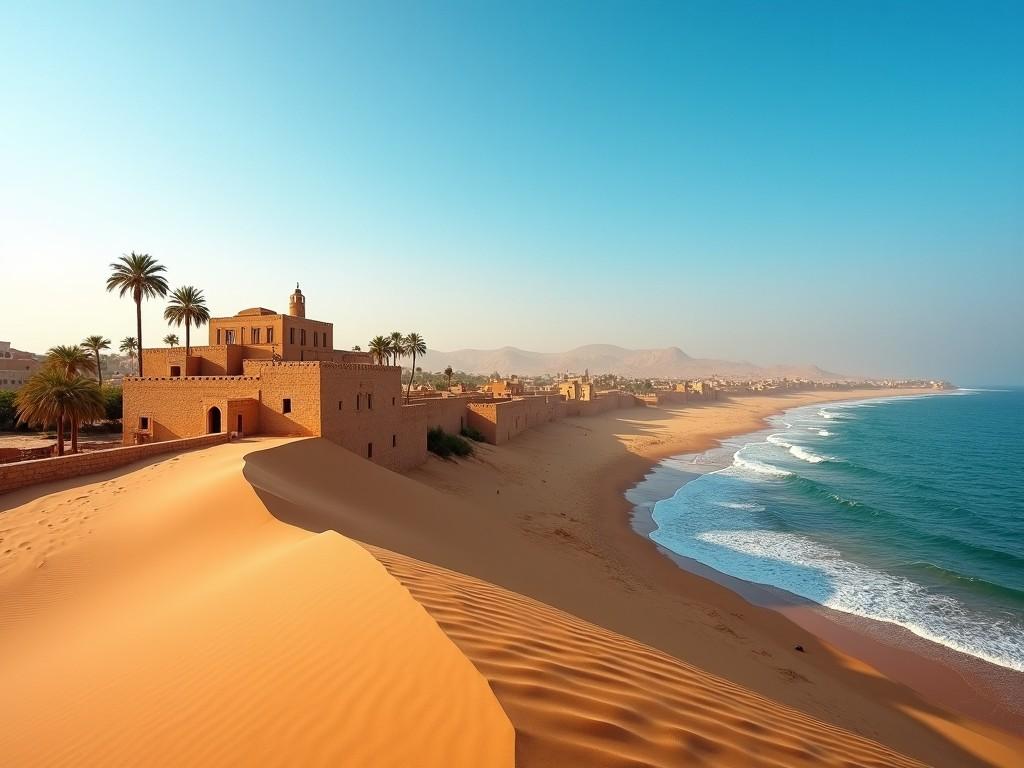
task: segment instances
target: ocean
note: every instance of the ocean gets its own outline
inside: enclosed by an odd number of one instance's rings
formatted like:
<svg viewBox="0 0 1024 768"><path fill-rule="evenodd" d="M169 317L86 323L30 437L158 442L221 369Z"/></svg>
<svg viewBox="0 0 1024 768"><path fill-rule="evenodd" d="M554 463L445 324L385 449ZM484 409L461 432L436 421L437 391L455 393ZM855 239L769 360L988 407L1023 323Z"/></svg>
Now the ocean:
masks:
<svg viewBox="0 0 1024 768"><path fill-rule="evenodd" d="M647 505L655 526L649 537L665 548L736 578L776 587L836 610L902 626L922 637L1008 668L1024 671L1024 389L990 389L795 408L769 421L772 428L733 439L706 453L669 459L661 467L682 484L669 499L661 478L659 501Z"/></svg>

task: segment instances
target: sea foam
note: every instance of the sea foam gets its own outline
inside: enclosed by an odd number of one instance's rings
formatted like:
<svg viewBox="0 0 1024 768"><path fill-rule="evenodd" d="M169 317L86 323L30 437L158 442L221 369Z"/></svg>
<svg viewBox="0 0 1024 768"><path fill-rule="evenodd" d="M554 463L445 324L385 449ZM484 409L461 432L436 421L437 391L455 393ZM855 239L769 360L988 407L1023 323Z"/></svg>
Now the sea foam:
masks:
<svg viewBox="0 0 1024 768"><path fill-rule="evenodd" d="M780 478L789 477L793 476L793 473L770 464L752 459L745 458L740 455L742 449L733 455L733 466L739 469L754 473L755 475L768 476Z"/></svg>
<svg viewBox="0 0 1024 768"><path fill-rule="evenodd" d="M719 551L709 558L705 552L698 559L725 573L750 581L773 585L831 608L864 617L900 625L924 638L1018 671L1024 671L1024 632L1019 625L971 614L955 597L936 593L903 577L890 574L845 560L837 550L798 534L761 530L717 530L698 533L695 538ZM658 541L672 550L672 544L659 537Z"/></svg>
<svg viewBox="0 0 1024 768"><path fill-rule="evenodd" d="M829 460L825 457L823 457L805 448L798 445L791 445L789 448L789 453L795 457L804 461L815 464L824 462Z"/></svg>

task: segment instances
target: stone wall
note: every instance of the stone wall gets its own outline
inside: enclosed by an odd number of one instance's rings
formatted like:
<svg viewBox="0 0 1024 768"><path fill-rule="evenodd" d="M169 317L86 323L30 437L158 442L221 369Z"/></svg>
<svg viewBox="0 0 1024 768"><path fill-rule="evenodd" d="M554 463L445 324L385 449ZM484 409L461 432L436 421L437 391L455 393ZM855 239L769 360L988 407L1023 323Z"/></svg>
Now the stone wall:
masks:
<svg viewBox="0 0 1024 768"><path fill-rule="evenodd" d="M242 373L242 358L265 357L264 350L242 345L221 345L219 346L192 346L190 355L186 356L185 347L147 348L142 350L143 372L146 378L159 377L172 377L172 368L178 368L177 376L220 376L237 375Z"/></svg>
<svg viewBox="0 0 1024 768"><path fill-rule="evenodd" d="M566 405L566 415L577 416L592 416L618 409L644 405L643 401L629 393L611 391L602 393L592 400L568 401Z"/></svg>
<svg viewBox="0 0 1024 768"><path fill-rule="evenodd" d="M0 466L0 494L35 484L60 480L109 470L164 453L201 448L229 441L227 433L222 433L191 438L115 448L50 458L39 459Z"/></svg>
<svg viewBox="0 0 1024 768"><path fill-rule="evenodd" d="M555 410L552 404L536 401L547 401L548 397L541 396L529 398L471 403L467 404L467 424L478 430L487 442L497 445L504 444L527 429L558 417L559 411Z"/></svg>
<svg viewBox="0 0 1024 768"><path fill-rule="evenodd" d="M472 402L484 401L483 397L476 396L456 397L428 397L414 398L413 402L415 407L422 408L426 416L427 429L439 427L447 433L458 435L467 424L467 405Z"/></svg>
<svg viewBox="0 0 1024 768"><path fill-rule="evenodd" d="M220 431L229 431L234 428L228 425L228 400L242 398L259 399L261 382L253 377L236 376L232 377L140 378L125 378L123 385L123 444L128 445L179 439L207 434L210 430L209 415L212 408L218 407L221 417ZM143 417L148 425L143 427Z"/></svg>
<svg viewBox="0 0 1024 768"><path fill-rule="evenodd" d="M408 421L403 420L400 374L398 367L334 363L311 364L319 367L321 381L321 415L322 435L362 457L390 468L400 468L406 460L404 456L414 438L408 432ZM264 367L264 379L271 369ZM283 365L302 365L287 363Z"/></svg>

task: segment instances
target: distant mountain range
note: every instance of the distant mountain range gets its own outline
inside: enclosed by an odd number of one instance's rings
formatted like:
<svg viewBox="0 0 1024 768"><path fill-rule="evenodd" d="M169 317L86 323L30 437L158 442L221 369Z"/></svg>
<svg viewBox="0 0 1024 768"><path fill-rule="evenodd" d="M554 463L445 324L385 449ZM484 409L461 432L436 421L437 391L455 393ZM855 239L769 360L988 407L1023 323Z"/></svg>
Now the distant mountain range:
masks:
<svg viewBox="0 0 1024 768"><path fill-rule="evenodd" d="M425 371L440 371L448 366L467 373L488 374L496 371L504 375L517 374L527 376L568 372L579 373L589 369L592 374L612 373L628 377L698 378L715 374L732 378L788 377L823 380L844 378L811 365L760 366L747 362L693 358L676 347L634 350L611 345L585 345L561 353L542 353L507 347L491 350L464 349L451 352L428 350L421 364Z"/></svg>

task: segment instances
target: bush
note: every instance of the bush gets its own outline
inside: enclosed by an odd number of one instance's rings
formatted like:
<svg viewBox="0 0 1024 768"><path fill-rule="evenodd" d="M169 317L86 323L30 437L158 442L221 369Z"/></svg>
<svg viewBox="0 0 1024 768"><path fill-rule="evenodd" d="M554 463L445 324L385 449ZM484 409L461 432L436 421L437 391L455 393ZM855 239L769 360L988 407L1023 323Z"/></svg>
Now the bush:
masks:
<svg viewBox="0 0 1024 768"><path fill-rule="evenodd" d="M0 430L11 430L15 429L17 422L17 412L15 402L15 392L12 390L0 390Z"/></svg>
<svg viewBox="0 0 1024 768"><path fill-rule="evenodd" d="M470 426L466 426L461 429L461 435L475 442L485 442L485 437L480 431L473 427Z"/></svg>
<svg viewBox="0 0 1024 768"><path fill-rule="evenodd" d="M448 458L453 454L460 457L470 456L473 452L473 446L460 436L448 434L439 427L428 430L427 445L429 451L443 458Z"/></svg>
<svg viewBox="0 0 1024 768"><path fill-rule="evenodd" d="M121 387L110 385L104 385L102 389L105 411L105 416L108 421L116 421L121 419L123 414L123 392Z"/></svg>

